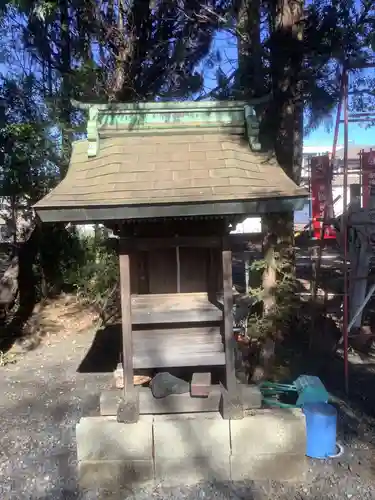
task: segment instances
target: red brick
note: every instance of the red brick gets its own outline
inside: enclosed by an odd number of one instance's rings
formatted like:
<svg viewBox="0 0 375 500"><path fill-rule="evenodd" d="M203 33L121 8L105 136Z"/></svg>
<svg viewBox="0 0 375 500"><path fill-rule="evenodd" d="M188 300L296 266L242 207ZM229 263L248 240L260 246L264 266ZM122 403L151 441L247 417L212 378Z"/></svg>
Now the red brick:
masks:
<svg viewBox="0 0 375 500"><path fill-rule="evenodd" d="M211 387L211 373L208 372L204 373L193 373L191 384L191 397L208 397Z"/></svg>
<svg viewBox="0 0 375 500"><path fill-rule="evenodd" d="M138 172L134 174L137 178L132 180L134 180L146 182L157 181L172 181L173 179L173 172L171 171L166 171L154 170L156 171Z"/></svg>

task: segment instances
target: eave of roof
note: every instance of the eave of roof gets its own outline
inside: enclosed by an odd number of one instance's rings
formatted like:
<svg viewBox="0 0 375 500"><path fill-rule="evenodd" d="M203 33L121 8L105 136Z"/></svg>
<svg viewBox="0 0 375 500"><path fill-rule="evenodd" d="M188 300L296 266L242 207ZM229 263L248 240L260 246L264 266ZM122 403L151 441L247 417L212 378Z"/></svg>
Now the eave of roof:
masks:
<svg viewBox="0 0 375 500"><path fill-rule="evenodd" d="M298 210L303 208L306 200L306 196L255 200L241 200L233 202L226 202L158 205L158 207L146 205L122 205L75 207L42 207L37 210L37 214L43 222L73 222L77 224L98 223L111 221L157 219L166 218L194 218L202 216L225 216L229 218L241 215L260 215L268 213Z"/></svg>
<svg viewBox="0 0 375 500"><path fill-rule="evenodd" d="M272 156L261 154L253 150L257 143L254 135L246 133L253 125L253 114L240 103L225 103L187 103L173 103L171 109L159 103L145 104L139 108L134 105L121 105L114 108L96 106L90 113L88 128L88 140L74 142L70 166L64 180L53 190L34 206L42 221L98 222L111 220L180 217L247 215L284 210L298 209L307 195L307 191L297 186L283 171ZM184 105L189 109L183 114Z"/></svg>

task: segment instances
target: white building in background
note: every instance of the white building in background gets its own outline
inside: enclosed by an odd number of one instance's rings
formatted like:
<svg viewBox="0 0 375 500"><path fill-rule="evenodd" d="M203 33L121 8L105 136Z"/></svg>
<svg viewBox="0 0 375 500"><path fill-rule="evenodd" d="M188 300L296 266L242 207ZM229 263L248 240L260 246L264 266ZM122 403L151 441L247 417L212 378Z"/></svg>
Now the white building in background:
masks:
<svg viewBox="0 0 375 500"><path fill-rule="evenodd" d="M261 218L259 217L250 217L246 219L241 223L236 224L236 228L231 231L232 234L239 234L256 233L260 233L262 232L261 223Z"/></svg>
<svg viewBox="0 0 375 500"><path fill-rule="evenodd" d="M333 178L332 189L334 204L334 212L335 216L341 215L343 211L343 175L339 172L343 165L344 145L338 145L336 152L336 173ZM367 151L371 148L375 149L375 146L349 144L348 153L348 163L350 170L348 177L348 184L347 199L350 203L350 187L351 185L360 183L360 165L359 154L361 150ZM302 181L308 188L309 178L309 159L311 156L322 155L332 152L332 145L328 146L303 146ZM252 217L246 219L241 223L237 224L232 233L256 233L261 232L261 217ZM305 226L310 222L311 216L311 199L307 199L303 209L296 211L294 215L295 225L299 229Z"/></svg>

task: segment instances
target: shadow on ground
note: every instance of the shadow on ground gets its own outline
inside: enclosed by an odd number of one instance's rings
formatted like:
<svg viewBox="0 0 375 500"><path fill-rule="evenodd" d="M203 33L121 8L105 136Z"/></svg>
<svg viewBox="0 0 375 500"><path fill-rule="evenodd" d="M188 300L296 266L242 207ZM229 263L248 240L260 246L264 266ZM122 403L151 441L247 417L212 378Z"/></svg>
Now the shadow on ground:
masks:
<svg viewBox="0 0 375 500"><path fill-rule="evenodd" d="M109 325L97 330L91 346L78 368L78 373L104 373L113 372L116 368L120 360L120 356L122 345L121 329L120 325Z"/></svg>
<svg viewBox="0 0 375 500"><path fill-rule="evenodd" d="M98 492L93 494L98 496L93 497L92 492L83 492L57 488L49 492L44 496L34 496L29 500L90 500L94 499L107 500L118 500L133 499L148 500L150 497L161 500L184 498L186 500L195 500L199 498L215 499L220 500L257 500L261 498L267 498L267 488L265 487L263 491L264 497L260 496L260 488L241 483L228 483L213 482L209 483L202 483L195 485L184 486L182 488L167 488L160 486L154 488L146 491L141 489L140 490L115 492Z"/></svg>

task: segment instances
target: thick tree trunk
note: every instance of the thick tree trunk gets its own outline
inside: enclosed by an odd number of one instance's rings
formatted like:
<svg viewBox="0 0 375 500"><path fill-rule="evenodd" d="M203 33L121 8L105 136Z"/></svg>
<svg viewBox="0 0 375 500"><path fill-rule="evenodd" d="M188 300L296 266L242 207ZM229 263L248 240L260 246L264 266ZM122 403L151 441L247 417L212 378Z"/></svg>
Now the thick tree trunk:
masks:
<svg viewBox="0 0 375 500"><path fill-rule="evenodd" d="M249 99L263 96L266 92L265 87L263 61L262 60L263 49L261 41L261 0L242 0L239 6L239 10L237 16L237 29L239 33L238 40L238 52L239 68L240 68L237 85L242 98L246 100Z"/></svg>
<svg viewBox="0 0 375 500"><path fill-rule="evenodd" d="M119 42L119 46L117 58L115 62L115 67L113 79L113 84L110 90L111 98L115 100L118 95L124 88L126 76L126 65L127 59L130 60L132 55L130 51L129 52L130 40L126 40L125 25L125 3L123 0L119 0L118 4L117 23L117 28L118 32L117 37ZM128 42L128 51L126 46Z"/></svg>
<svg viewBox="0 0 375 500"><path fill-rule="evenodd" d="M277 0L272 13L274 28L271 37L271 64L273 96L268 123L274 140L274 147L278 161L286 173L296 182L300 182L301 162L301 150L303 138L302 134L303 116L303 107L299 77L301 71L303 58L303 31L302 27L303 5L303 0Z"/></svg>
<svg viewBox="0 0 375 500"><path fill-rule="evenodd" d="M302 159L303 124L303 105L299 77L303 58L302 35L303 0L272 0L269 5L272 90L272 99L265 110L257 110L261 120L260 141L264 149L274 151L282 168L297 184L300 179ZM267 93L263 68L260 26L261 0L242 0L237 14L239 56L239 86L242 96L246 99L263 96ZM263 218L263 225L267 234L277 234L279 244L290 249L293 245L293 212L280 214L268 215Z"/></svg>
<svg viewBox="0 0 375 500"><path fill-rule="evenodd" d="M151 25L151 17L150 0L141 0L130 2L126 2L123 0L118 0L117 36L118 40L118 50L112 82L109 92L110 99L121 102L127 102L137 100L142 96L142 82L139 77L142 72L141 64L145 59L148 48L147 42Z"/></svg>
<svg viewBox="0 0 375 500"><path fill-rule="evenodd" d="M299 79L303 60L303 0L275 0L271 8L272 30L270 39L272 84L273 97L262 125L263 135L267 137L272 145L280 165L290 178L299 184L300 180L302 161L303 133L303 105L301 83ZM293 212L266 217L265 221L268 230L277 231L278 242L287 252L287 256L292 257L291 249L294 243L293 232L294 228Z"/></svg>
<svg viewBox="0 0 375 500"><path fill-rule="evenodd" d="M260 143L265 150L274 151L281 167L295 182L299 183L302 160L303 105L299 77L302 65L302 30L303 0L270 0L270 37L272 92L272 99L260 116L261 120ZM265 233L264 256L267 266L262 276L263 302L263 319L270 323L270 329L262 345L259 358L259 363L254 372L253 379L257 380L270 377L275 351L275 343L279 336L279 322L282 323L282 319L277 317L276 292L280 275L276 267L276 252L280 252L281 261L291 264L282 271L288 271L292 274L294 270L294 222L293 212L286 213L265 214L262 221ZM259 91L263 85L263 95L265 94L264 83L254 78L247 81L248 85L252 85L258 96L262 95ZM260 40L256 31L249 26L249 33L252 37L251 48L257 47ZM253 54L246 59L256 68L260 58ZM259 8L257 0L249 4L254 8ZM259 26L259 14L257 18Z"/></svg>
<svg viewBox="0 0 375 500"><path fill-rule="evenodd" d="M71 102L72 94L72 86L71 75L72 57L71 36L70 32L71 26L68 3L67 0L60 0L59 4L60 14L60 28L61 32L60 45L60 63L61 85L61 106L60 117L62 128L63 161L60 170L60 176L63 178L66 174L71 154L71 146L73 138L72 129L72 106Z"/></svg>

